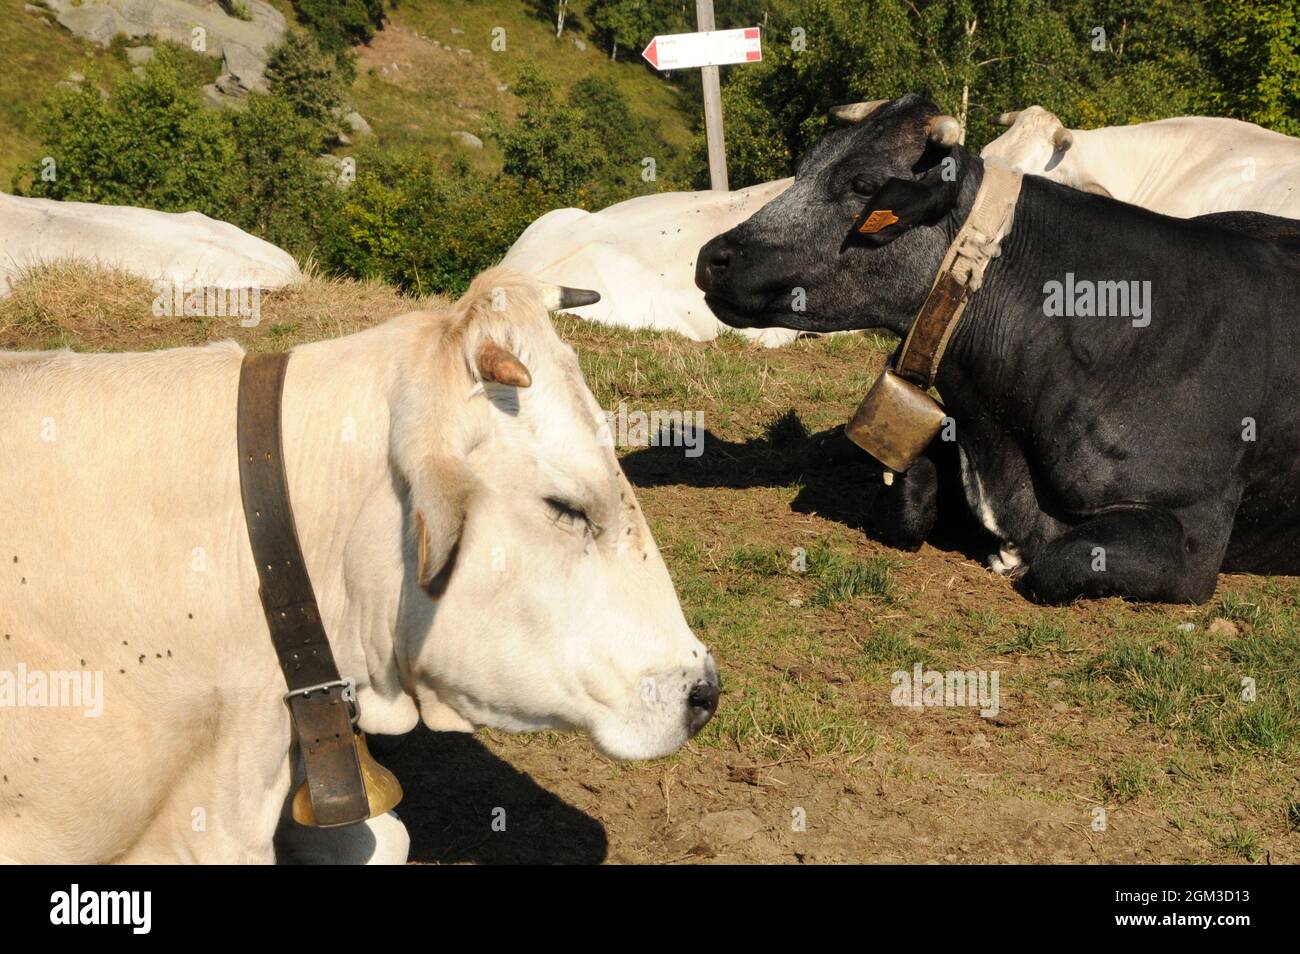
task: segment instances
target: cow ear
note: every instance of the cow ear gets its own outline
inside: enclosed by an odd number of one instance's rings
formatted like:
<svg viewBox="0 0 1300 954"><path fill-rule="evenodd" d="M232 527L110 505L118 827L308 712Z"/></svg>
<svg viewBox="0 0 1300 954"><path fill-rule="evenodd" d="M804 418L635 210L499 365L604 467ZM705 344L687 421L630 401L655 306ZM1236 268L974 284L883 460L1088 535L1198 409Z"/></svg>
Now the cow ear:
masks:
<svg viewBox="0 0 1300 954"><path fill-rule="evenodd" d="M413 489L412 527L415 537L416 563L416 578L421 588L436 598L442 595L454 571L469 499L472 493L472 477L465 469L449 461L430 469ZM426 487L429 493L421 493Z"/></svg>
<svg viewBox="0 0 1300 954"><path fill-rule="evenodd" d="M953 209L956 203L957 190L953 182L945 181L939 165L918 179L891 178L869 201L854 225L854 234L869 245L883 246L916 226L933 224Z"/></svg>

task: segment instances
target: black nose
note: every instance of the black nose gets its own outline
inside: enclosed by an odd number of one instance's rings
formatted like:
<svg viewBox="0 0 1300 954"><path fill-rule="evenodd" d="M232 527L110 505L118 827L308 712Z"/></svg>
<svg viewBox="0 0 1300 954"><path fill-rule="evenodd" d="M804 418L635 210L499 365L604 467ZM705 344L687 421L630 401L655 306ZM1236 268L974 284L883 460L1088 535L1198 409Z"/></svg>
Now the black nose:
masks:
<svg viewBox="0 0 1300 954"><path fill-rule="evenodd" d="M706 244L700 251L696 269L696 285L703 291L708 292L714 283L730 266L733 255L732 251L723 240L721 235Z"/></svg>
<svg viewBox="0 0 1300 954"><path fill-rule="evenodd" d="M720 693L720 684L714 679L697 682L690 691L688 698L688 719L690 732L693 736L710 720L716 711L718 705Z"/></svg>

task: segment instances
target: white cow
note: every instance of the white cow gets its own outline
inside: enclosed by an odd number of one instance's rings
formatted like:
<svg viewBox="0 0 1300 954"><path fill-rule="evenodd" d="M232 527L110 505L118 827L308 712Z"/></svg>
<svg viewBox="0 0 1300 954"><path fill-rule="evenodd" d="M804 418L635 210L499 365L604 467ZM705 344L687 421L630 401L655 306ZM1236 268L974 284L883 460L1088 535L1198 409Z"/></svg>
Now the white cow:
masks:
<svg viewBox="0 0 1300 954"><path fill-rule="evenodd" d="M696 253L708 240L739 224L786 189L793 179L783 179L736 191L669 192L633 198L593 213L574 208L555 209L533 222L508 251L501 264L537 275L550 282L598 291L601 302L572 310L585 319L623 327L672 330L698 341L714 340L722 331L734 331L715 318L694 282ZM794 340L798 333L788 329L745 329L737 332L765 346L778 346Z"/></svg>
<svg viewBox="0 0 1300 954"><path fill-rule="evenodd" d="M73 260L117 268L150 280L161 280L193 287L248 288L273 289L300 282L303 276L296 261L287 252L230 224L196 212L169 213L140 208L12 196L0 192L0 295L5 295L22 270L39 264Z"/></svg>
<svg viewBox="0 0 1300 954"><path fill-rule="evenodd" d="M1001 117L1011 128L983 149L980 157L1002 163L1026 173L1044 176L1075 188L1105 195L1180 218L1238 209L1300 219L1300 140L1245 122L1224 118L1182 117L1132 125L1085 130L1067 130L1056 116L1038 105Z"/></svg>
<svg viewBox="0 0 1300 954"><path fill-rule="evenodd" d="M402 734L422 720L432 729L582 729L611 758L653 758L673 752L712 715L719 689L715 663L685 621L664 563L601 426L605 420L583 381L575 355L555 334L543 306L556 290L500 268L480 276L460 301L441 310L408 314L353 336L300 346L289 363L283 405L286 469L304 555L341 674L357 678L363 730ZM285 686L266 627L242 509L236 454L235 410L242 350L227 343L142 354L0 353L0 773L0 856L23 862L258 862L274 860L273 837L296 778ZM389 816L339 834L320 833L324 851L301 846L314 832L298 829L294 857L405 857L404 829ZM19 687L48 672L63 689L40 700Z"/></svg>

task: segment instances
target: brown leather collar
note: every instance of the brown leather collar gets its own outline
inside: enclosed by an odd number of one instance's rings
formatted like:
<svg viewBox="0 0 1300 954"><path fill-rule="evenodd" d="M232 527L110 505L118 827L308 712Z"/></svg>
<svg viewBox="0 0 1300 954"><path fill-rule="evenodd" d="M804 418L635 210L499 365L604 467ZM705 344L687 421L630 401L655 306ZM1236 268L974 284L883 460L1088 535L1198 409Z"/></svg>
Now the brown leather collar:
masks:
<svg viewBox="0 0 1300 954"><path fill-rule="evenodd" d="M241 491L247 528L260 583L259 592L270 634L289 691L287 695L307 775L312 806L318 827L335 827L365 820L370 812L354 737L355 686L341 679L324 629L296 531L285 472L281 430L281 396L290 353L245 355L240 374L237 423Z"/></svg>
<svg viewBox="0 0 1300 954"><path fill-rule="evenodd" d="M982 180L969 214L947 251L925 302L905 339L895 369L896 373L922 388L932 387L945 350L973 292L980 288L987 265L1000 254L1002 238L1010 231L1023 177L1020 172L986 162Z"/></svg>

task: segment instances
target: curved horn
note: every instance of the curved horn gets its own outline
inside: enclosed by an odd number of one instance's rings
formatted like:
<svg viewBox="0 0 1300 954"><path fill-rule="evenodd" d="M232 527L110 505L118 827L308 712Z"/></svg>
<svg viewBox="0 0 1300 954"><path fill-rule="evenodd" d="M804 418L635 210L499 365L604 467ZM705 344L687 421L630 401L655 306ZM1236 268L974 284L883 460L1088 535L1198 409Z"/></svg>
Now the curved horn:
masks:
<svg viewBox="0 0 1300 954"><path fill-rule="evenodd" d="M946 147L956 145L961 139L961 125L954 117L946 115L940 115L933 118L927 126L927 132L930 142Z"/></svg>
<svg viewBox="0 0 1300 954"><path fill-rule="evenodd" d="M527 368L515 355L490 340L485 340L479 348L476 357L476 364L480 377L485 382L489 381L520 388L530 387L531 375Z"/></svg>
<svg viewBox="0 0 1300 954"><path fill-rule="evenodd" d="M1068 150L1072 146L1074 139L1071 131L1067 129L1062 125L1058 125L1052 136L1052 143L1055 150L1060 151Z"/></svg>
<svg viewBox="0 0 1300 954"><path fill-rule="evenodd" d="M838 105L831 108L828 113L830 117L839 121L851 124L861 122L877 109L889 102L889 100L874 100Z"/></svg>
<svg viewBox="0 0 1300 954"><path fill-rule="evenodd" d="M1007 127L1012 126L1019 118L1022 112L1023 111L1019 110L1000 114L993 122L997 125Z"/></svg>
<svg viewBox="0 0 1300 954"><path fill-rule="evenodd" d="M591 290L575 288L559 285L543 284L543 304L548 311L564 310L597 303L601 300L600 293Z"/></svg>

